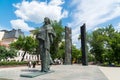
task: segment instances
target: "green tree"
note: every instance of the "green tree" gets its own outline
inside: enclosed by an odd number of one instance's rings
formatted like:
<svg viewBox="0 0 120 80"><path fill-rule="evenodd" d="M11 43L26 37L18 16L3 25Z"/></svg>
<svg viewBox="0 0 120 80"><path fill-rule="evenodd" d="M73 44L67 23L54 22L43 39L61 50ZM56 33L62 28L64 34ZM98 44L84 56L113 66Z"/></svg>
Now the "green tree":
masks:
<svg viewBox="0 0 120 80"><path fill-rule="evenodd" d="M36 27L34 31L33 29L31 32L33 35L33 36L37 43L35 54L37 55L37 61L41 60L39 59L40 51L39 43L38 39L36 39L37 34L39 33L40 27Z"/></svg>
<svg viewBox="0 0 120 80"><path fill-rule="evenodd" d="M104 28L102 29L104 29L103 33L104 39L104 43L105 53L101 55L103 56L103 59L106 63L106 61L110 63L114 62L114 51L111 46L111 43L114 39L114 34L116 33L115 30L112 25L110 25Z"/></svg>
<svg viewBox="0 0 120 80"><path fill-rule="evenodd" d="M61 43L60 41L59 47L57 53L58 54L53 54L54 58L60 58L64 59L65 55L65 42L63 40ZM81 59L82 55L80 50L75 47L77 46L72 45L72 59L75 59L77 63L80 59Z"/></svg>
<svg viewBox="0 0 120 80"><path fill-rule="evenodd" d="M35 39L29 36L25 37L21 37L21 35L16 42L11 43L11 47L13 47L19 50L23 50L24 52L24 53L21 60L22 62L24 59L24 57L26 53L34 54L37 46L37 43Z"/></svg>
<svg viewBox="0 0 120 80"><path fill-rule="evenodd" d="M112 56L111 56L113 60L115 60L119 65L120 61L120 53L119 55L120 49L120 33L119 32L115 32L117 33L114 33L113 39L110 40L109 44L111 48L113 51Z"/></svg>
<svg viewBox="0 0 120 80"><path fill-rule="evenodd" d="M55 31L56 35L56 37L54 39L53 43L51 47L51 51L50 52L52 56L52 58L55 58L55 55L58 55L56 53L58 52L59 46L59 45L64 37L64 29L62 25L62 22L61 21L57 22L58 21L52 21L52 25Z"/></svg>
<svg viewBox="0 0 120 80"><path fill-rule="evenodd" d="M65 42L63 40L59 45L59 47L57 53L58 54L53 54L54 58L60 58L64 59L65 53Z"/></svg>
<svg viewBox="0 0 120 80"><path fill-rule="evenodd" d="M0 46L0 60L3 59L5 59L5 55L7 52L6 48L2 46Z"/></svg>
<svg viewBox="0 0 120 80"><path fill-rule="evenodd" d="M9 58L15 58L13 57L17 56L17 50L13 48L8 48L10 49L7 49L6 59Z"/></svg>
<svg viewBox="0 0 120 80"><path fill-rule="evenodd" d="M15 49L11 48L7 49L3 46L0 46L0 60L3 59L14 58L17 54L15 53L17 53Z"/></svg>
<svg viewBox="0 0 120 80"><path fill-rule="evenodd" d="M93 32L91 38L88 39L90 39L89 42L91 47L91 51L90 49L91 53L95 56L96 61L99 61L101 64L103 61L102 53L103 55L105 52L104 43L104 39L105 37L103 35L104 29L98 29L94 31Z"/></svg>
<svg viewBox="0 0 120 80"><path fill-rule="evenodd" d="M101 62L105 61L103 62L108 62L110 64L114 62L117 62L119 65L120 61L120 53L119 55L120 49L120 32L116 31L115 30L112 25L110 25L104 28L100 28L92 32L92 35L90 39L89 38L89 42L91 47L91 52L94 54L97 61Z"/></svg>
<svg viewBox="0 0 120 80"><path fill-rule="evenodd" d="M105 28L102 29L104 30L102 36L103 34L104 39L104 43L105 53L104 52L103 57L104 61L110 62L108 63L110 64L116 61L119 63L120 57L119 53L120 49L119 45L120 43L119 38L120 40L120 33L116 31L115 30L112 25L110 25Z"/></svg>
<svg viewBox="0 0 120 80"><path fill-rule="evenodd" d="M77 49L76 46L72 45L72 59L76 61L74 62L78 62L76 63L80 62L81 58L82 60L82 55L81 50Z"/></svg>

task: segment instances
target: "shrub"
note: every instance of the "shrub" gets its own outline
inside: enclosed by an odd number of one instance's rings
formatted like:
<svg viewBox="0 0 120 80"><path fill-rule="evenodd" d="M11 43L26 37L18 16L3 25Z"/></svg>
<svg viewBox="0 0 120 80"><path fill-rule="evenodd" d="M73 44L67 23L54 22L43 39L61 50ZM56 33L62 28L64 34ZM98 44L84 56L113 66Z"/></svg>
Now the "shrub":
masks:
<svg viewBox="0 0 120 80"><path fill-rule="evenodd" d="M20 65L27 65L27 62L25 61L21 62L11 61L9 62L0 62L0 66L7 66Z"/></svg>

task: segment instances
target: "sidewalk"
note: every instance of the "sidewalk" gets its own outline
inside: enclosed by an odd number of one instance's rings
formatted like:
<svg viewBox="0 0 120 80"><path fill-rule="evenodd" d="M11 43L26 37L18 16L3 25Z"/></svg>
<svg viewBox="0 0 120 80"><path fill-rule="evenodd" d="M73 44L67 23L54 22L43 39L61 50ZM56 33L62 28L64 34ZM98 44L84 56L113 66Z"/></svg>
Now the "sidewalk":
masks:
<svg viewBox="0 0 120 80"><path fill-rule="evenodd" d="M109 80L120 80L120 67L99 67L99 68L105 75Z"/></svg>
<svg viewBox="0 0 120 80"><path fill-rule="evenodd" d="M99 70L101 69L103 70L105 69L100 68L97 66L89 66L73 65L53 65L51 68L51 70L55 71L52 73L46 74L36 77L32 78L20 77L20 74L26 73L30 73L29 70L33 70L33 69L28 69L28 67L22 67L8 68L4 68L0 69L0 78L3 78L15 80L108 80L105 76L101 71L101 70ZM34 69L34 70L40 70L40 66L36 66L38 67Z"/></svg>

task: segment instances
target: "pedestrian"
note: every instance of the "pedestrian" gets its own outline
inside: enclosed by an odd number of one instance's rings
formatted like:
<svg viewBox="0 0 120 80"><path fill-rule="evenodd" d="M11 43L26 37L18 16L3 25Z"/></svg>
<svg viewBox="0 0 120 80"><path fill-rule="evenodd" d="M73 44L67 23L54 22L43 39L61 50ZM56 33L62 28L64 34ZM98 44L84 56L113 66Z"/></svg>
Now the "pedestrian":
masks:
<svg viewBox="0 0 120 80"><path fill-rule="evenodd" d="M31 68L32 64L32 62L30 60L28 63L28 67Z"/></svg>
<svg viewBox="0 0 120 80"><path fill-rule="evenodd" d="M35 60L34 62L33 60L33 68L35 68L36 64Z"/></svg>

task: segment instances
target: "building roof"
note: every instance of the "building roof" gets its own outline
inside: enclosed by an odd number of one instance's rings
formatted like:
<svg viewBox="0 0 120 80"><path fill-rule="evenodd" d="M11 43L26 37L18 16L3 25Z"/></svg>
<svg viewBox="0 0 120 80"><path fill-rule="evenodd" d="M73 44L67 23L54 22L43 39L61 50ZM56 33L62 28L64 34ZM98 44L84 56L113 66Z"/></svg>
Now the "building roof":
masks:
<svg viewBox="0 0 120 80"><path fill-rule="evenodd" d="M12 38L19 38L17 37L22 36L23 38L24 34L21 30L21 29L16 30L14 29L10 30L12 31L3 30L1 30L5 32L5 33L3 37L3 39Z"/></svg>

